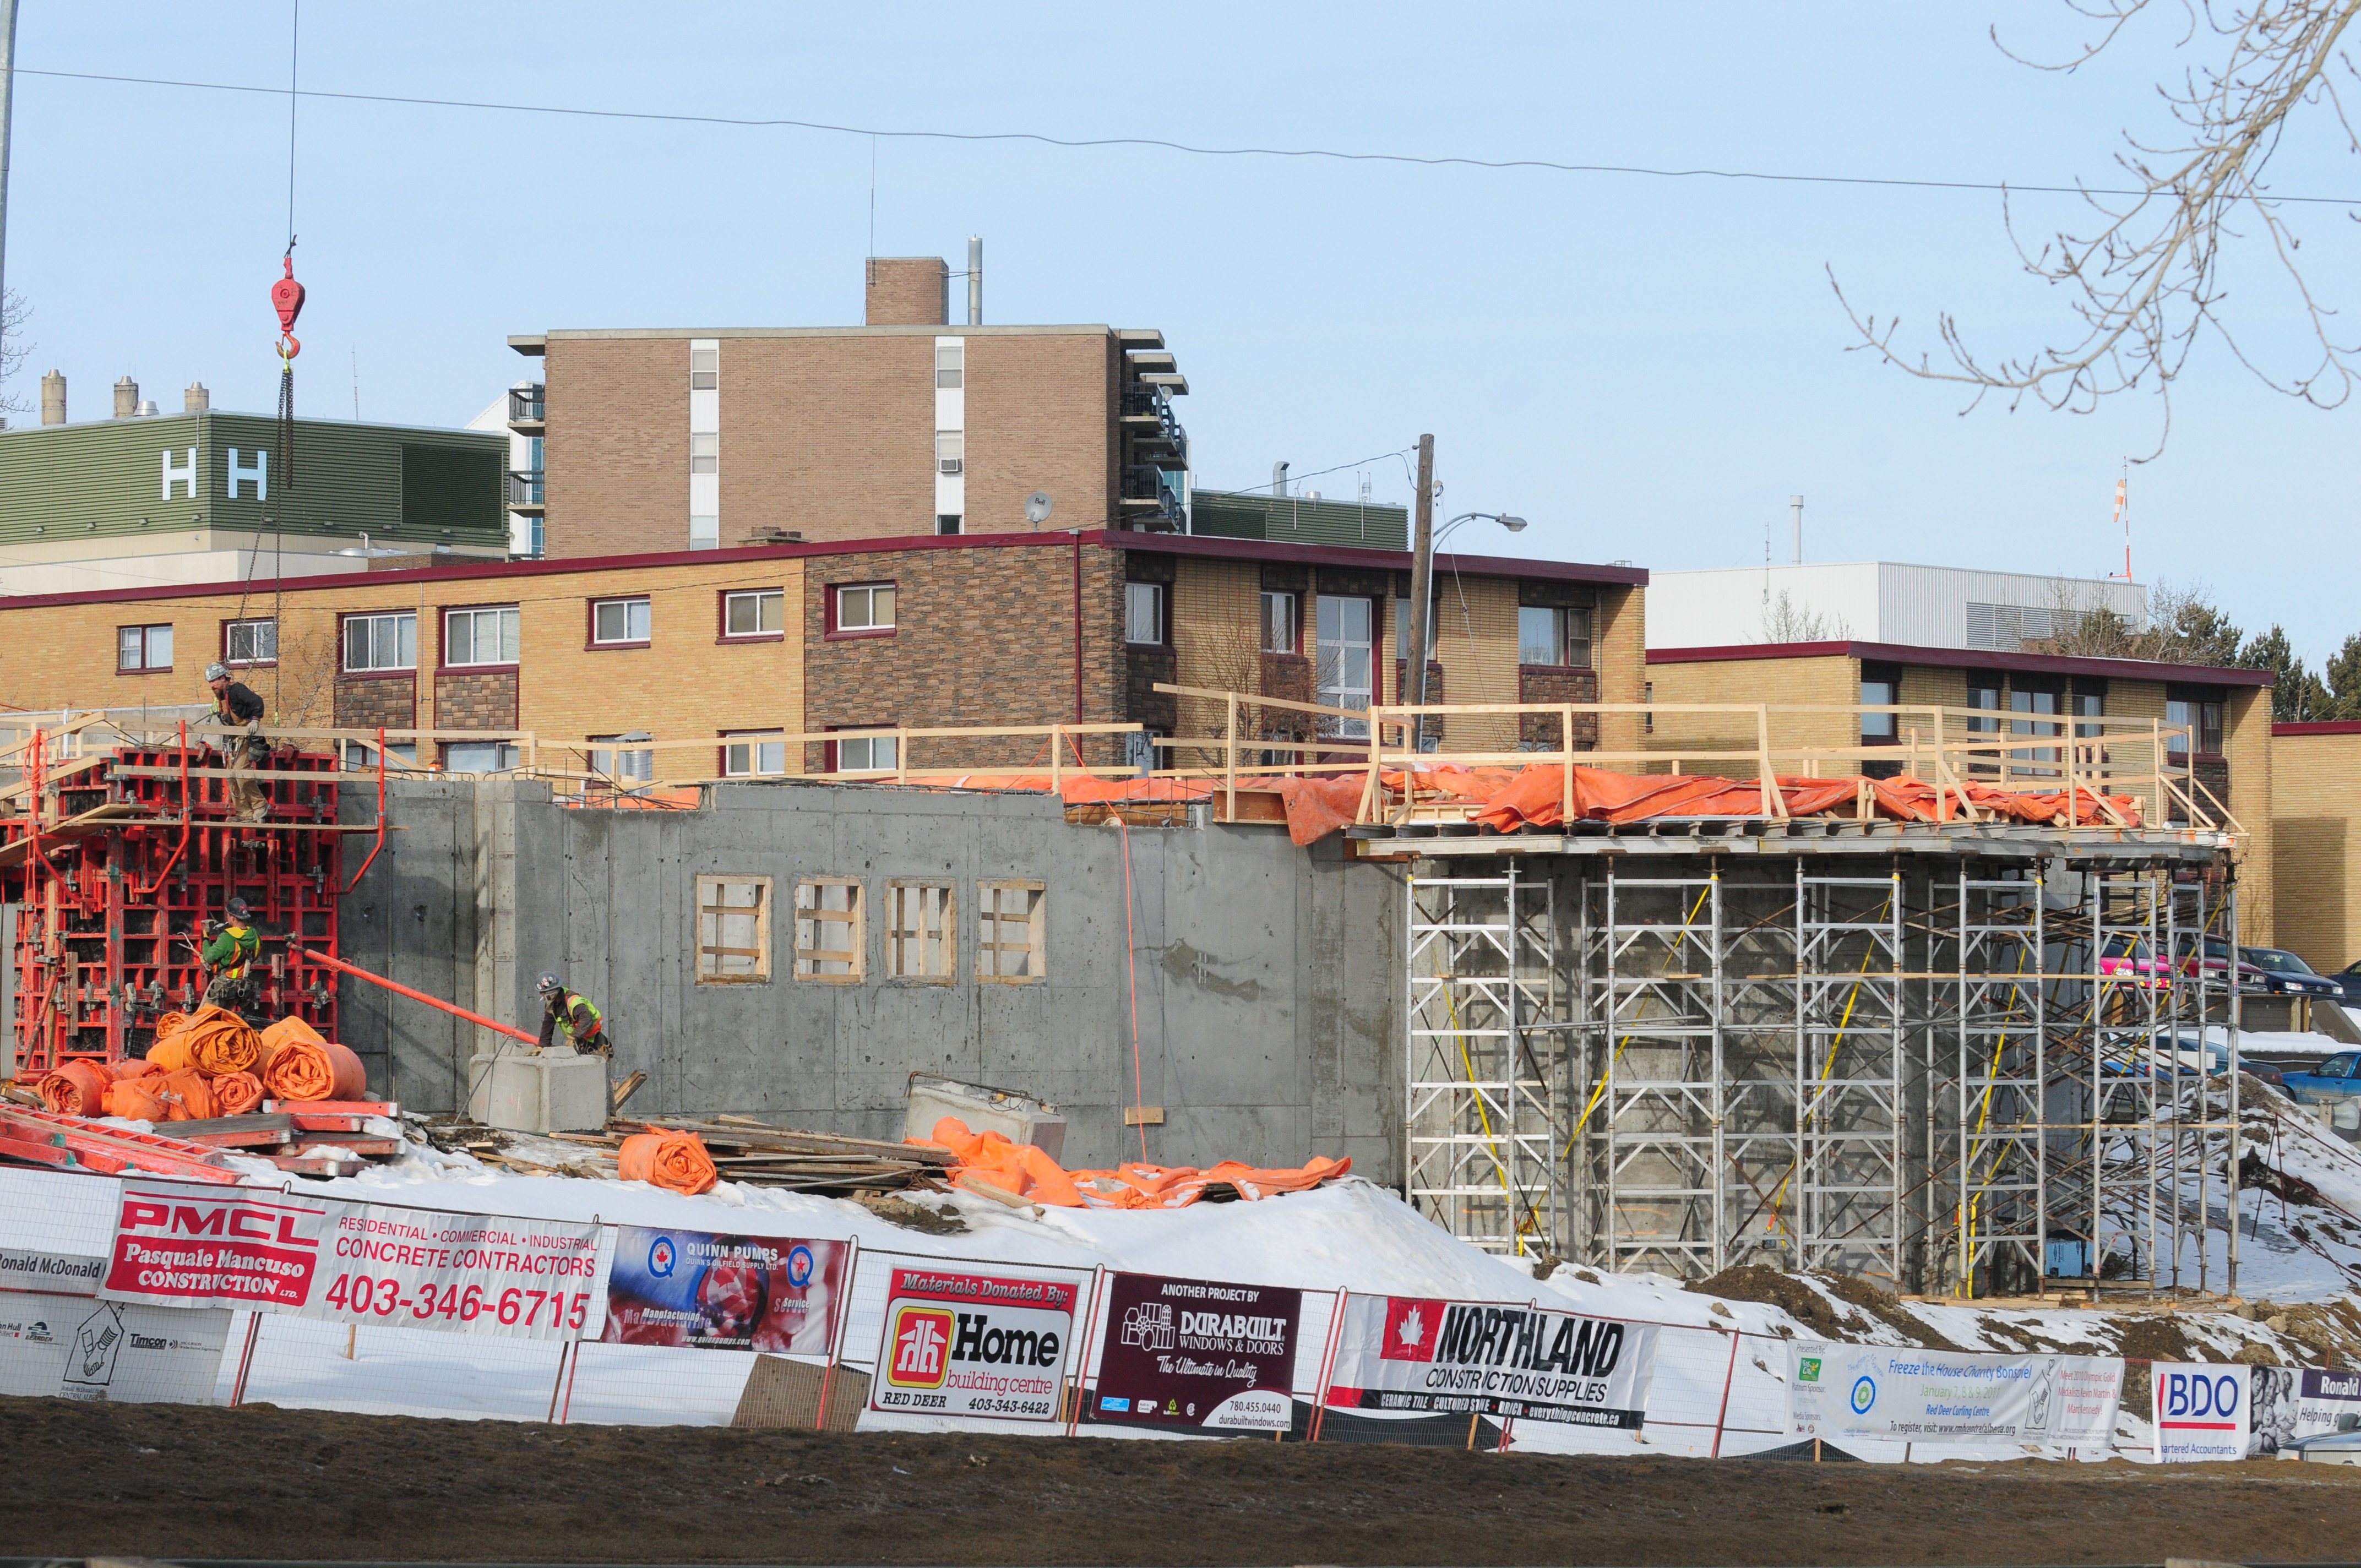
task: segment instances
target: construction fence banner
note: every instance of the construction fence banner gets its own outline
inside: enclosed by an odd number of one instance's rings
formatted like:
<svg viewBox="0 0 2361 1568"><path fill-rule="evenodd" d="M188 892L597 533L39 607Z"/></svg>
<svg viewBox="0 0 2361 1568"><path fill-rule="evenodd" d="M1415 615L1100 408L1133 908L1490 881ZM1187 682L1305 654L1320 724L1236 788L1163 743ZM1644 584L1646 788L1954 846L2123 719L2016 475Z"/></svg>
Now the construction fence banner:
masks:
<svg viewBox="0 0 2361 1568"><path fill-rule="evenodd" d="M851 1246L848 1242L618 1226L603 1332L596 1336L603 1343L800 1354L832 1358Z"/></svg>
<svg viewBox="0 0 2361 1568"><path fill-rule="evenodd" d="M2361 1430L2361 1371L2331 1371L2306 1369L2300 1374L2296 1436L2301 1438Z"/></svg>
<svg viewBox="0 0 2361 1568"><path fill-rule="evenodd" d="M472 1214L355 1202L269 1190L206 1188L127 1180L121 1187L100 1297L163 1306L247 1308L257 1311L529 1339L570 1340L598 1332L605 1315L612 1228L601 1224Z"/></svg>
<svg viewBox="0 0 2361 1568"><path fill-rule="evenodd" d="M192 1310L102 1300L86 1291L70 1293L10 1290L0 1294L0 1394L127 1402L206 1403L212 1398L233 1315L224 1309Z"/></svg>
<svg viewBox="0 0 2361 1568"><path fill-rule="evenodd" d="M869 1407L878 1411L1047 1422L1061 1420L1067 1355L1074 1337L1078 1288L1075 1282L994 1267L991 1273L969 1272L972 1266L955 1265L892 1268Z"/></svg>
<svg viewBox="0 0 2361 1568"><path fill-rule="evenodd" d="M1858 1439L1926 1444L2045 1443L2092 1447L2112 1447L2125 1370L2123 1358L1974 1354L1880 1346L1797 1342L1790 1346L1791 1426L1797 1438Z"/></svg>
<svg viewBox="0 0 2361 1568"><path fill-rule="evenodd" d="M1109 1276L1097 1383L1086 1406L1086 1418L1096 1422L1163 1428L1279 1431L1290 1428L1302 1293L1299 1289L1115 1272Z"/></svg>
<svg viewBox="0 0 2361 1568"><path fill-rule="evenodd" d="M1642 1426L1654 1368L1660 1327L1525 1305L1353 1295L1347 1300L1324 1403L1330 1408L1364 1412L1411 1414L1452 1413L1630 1430Z"/></svg>

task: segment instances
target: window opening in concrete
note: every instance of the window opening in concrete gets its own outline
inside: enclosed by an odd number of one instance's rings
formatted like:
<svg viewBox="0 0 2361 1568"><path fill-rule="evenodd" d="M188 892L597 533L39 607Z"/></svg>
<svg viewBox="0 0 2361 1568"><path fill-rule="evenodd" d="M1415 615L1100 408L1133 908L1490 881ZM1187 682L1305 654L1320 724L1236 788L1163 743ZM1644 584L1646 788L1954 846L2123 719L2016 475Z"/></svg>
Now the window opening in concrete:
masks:
<svg viewBox="0 0 2361 1568"><path fill-rule="evenodd" d="M1039 882L995 881L979 883L980 920L977 961L977 979L990 983L1037 983L1046 977L1045 925L1045 885Z"/></svg>
<svg viewBox="0 0 2361 1568"><path fill-rule="evenodd" d="M730 593L726 596L724 609L724 635L730 637L768 636L782 633L785 626L785 596L783 590L756 590Z"/></svg>
<svg viewBox="0 0 2361 1568"><path fill-rule="evenodd" d="M786 772L786 745L779 729L724 731L723 774L728 777L782 775Z"/></svg>
<svg viewBox="0 0 2361 1568"><path fill-rule="evenodd" d="M700 984L765 983L772 979L770 917L772 881L768 876L699 875L697 880L698 927L696 981Z"/></svg>
<svg viewBox="0 0 2361 1568"><path fill-rule="evenodd" d="M952 883L895 880L888 883L886 959L888 979L941 984L950 983L956 973L956 890Z"/></svg>
<svg viewBox="0 0 2361 1568"><path fill-rule="evenodd" d="M451 610L445 615L445 663L450 666L513 664L519 662L520 610L516 607Z"/></svg>
<svg viewBox="0 0 2361 1568"><path fill-rule="evenodd" d="M417 614L407 612L348 616L344 622L344 669L355 673L415 670Z"/></svg>
<svg viewBox="0 0 2361 1568"><path fill-rule="evenodd" d="M274 663L277 659L277 626L274 619L231 621L225 624L224 638L224 662L234 666Z"/></svg>
<svg viewBox="0 0 2361 1568"><path fill-rule="evenodd" d="M118 670L122 672L170 671L172 663L172 625L159 625L122 627L118 629Z"/></svg>
<svg viewBox="0 0 2361 1568"><path fill-rule="evenodd" d="M1164 585L1143 582L1127 582L1126 586L1126 639L1127 643L1138 645L1161 645L1164 641Z"/></svg>
<svg viewBox="0 0 2361 1568"><path fill-rule="evenodd" d="M596 600L593 605L593 641L595 644L608 645L648 642L652 637L652 602L646 598Z"/></svg>
<svg viewBox="0 0 2361 1568"><path fill-rule="evenodd" d="M810 877L798 882L796 894L795 976L797 980L834 983L860 983L865 975L865 945L862 883L856 879L839 877Z"/></svg>

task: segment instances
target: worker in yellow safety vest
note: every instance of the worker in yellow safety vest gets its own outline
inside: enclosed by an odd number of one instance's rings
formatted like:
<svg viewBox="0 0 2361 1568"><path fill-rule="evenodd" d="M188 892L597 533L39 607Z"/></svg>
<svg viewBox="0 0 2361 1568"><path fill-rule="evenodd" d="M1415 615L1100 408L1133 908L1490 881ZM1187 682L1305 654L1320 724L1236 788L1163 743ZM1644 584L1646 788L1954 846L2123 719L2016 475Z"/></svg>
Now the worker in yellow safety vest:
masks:
<svg viewBox="0 0 2361 1568"><path fill-rule="evenodd" d="M226 919L206 922L207 943L200 949L199 958L209 975L203 1003L243 1013L257 1002L255 982L249 970L260 954L261 934L252 920L249 907L244 899L233 896L226 905Z"/></svg>
<svg viewBox="0 0 2361 1568"><path fill-rule="evenodd" d="M536 1051L547 1049L561 1034L577 1054L610 1054L610 1040L603 1026L603 1017L598 1008L587 998L567 989L556 975L543 974L537 987L544 1000L545 1008Z"/></svg>

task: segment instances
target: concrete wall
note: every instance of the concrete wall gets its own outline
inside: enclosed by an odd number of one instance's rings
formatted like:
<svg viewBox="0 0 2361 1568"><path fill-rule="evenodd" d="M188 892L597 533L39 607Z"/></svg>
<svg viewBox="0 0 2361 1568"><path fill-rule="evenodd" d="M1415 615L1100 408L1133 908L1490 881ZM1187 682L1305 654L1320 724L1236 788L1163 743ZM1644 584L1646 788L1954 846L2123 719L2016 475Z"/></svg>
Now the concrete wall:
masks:
<svg viewBox="0 0 2361 1568"><path fill-rule="evenodd" d="M1303 851L1273 827L1130 828L1132 935L1126 939L1124 833L1068 824L1055 798L825 785L722 786L706 809L680 812L563 808L532 782L396 784L394 840L345 905L346 948L355 962L533 1031L539 1026L534 977L553 970L600 1003L616 1036L615 1077L647 1071L634 1111L749 1113L819 1130L899 1138L906 1074L921 1069L1040 1094L1067 1111L1069 1163L1089 1165L1140 1157L1138 1135L1121 1124L1134 1076L1126 950L1137 971L1140 1080L1168 1122L1148 1131L1148 1157L1158 1163L1297 1164L1312 1154L1348 1155L1373 1179L1398 1179L1401 1062L1399 984L1402 893L1398 869L1345 860L1336 840ZM357 981L346 982L347 1039L414 1110L458 1105L477 1031ZM701 872L770 876L775 900L768 983L707 985L696 981L696 879ZM855 985L793 979L794 884L812 875L860 877L866 904L867 977ZM950 984L884 978L884 897L892 878L950 880L959 890L959 948ZM1046 884L1047 967L1039 984L978 983L975 972L977 881L1007 878Z"/></svg>

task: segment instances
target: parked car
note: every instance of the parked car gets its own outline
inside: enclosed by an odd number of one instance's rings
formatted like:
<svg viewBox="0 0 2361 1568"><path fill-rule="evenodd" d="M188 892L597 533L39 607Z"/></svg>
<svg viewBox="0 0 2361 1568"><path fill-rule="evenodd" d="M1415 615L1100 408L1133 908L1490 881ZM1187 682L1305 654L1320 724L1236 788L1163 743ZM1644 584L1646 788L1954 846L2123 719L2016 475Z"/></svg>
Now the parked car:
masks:
<svg viewBox="0 0 2361 1568"><path fill-rule="evenodd" d="M2311 1070L2287 1070L2282 1074L2282 1087L2294 1100L2306 1104L2331 1103L2361 1097L2361 1052L2348 1051L2331 1056Z"/></svg>
<svg viewBox="0 0 2361 1568"><path fill-rule="evenodd" d="M2176 943L2176 965L2182 975L2194 980L2202 970L2213 983L2225 984L2230 975L2232 945L2227 939L2207 937L2201 940L2184 933ZM2266 989L2267 970L2242 956L2236 965L2236 981L2242 990L2259 991Z"/></svg>
<svg viewBox="0 0 2361 1568"><path fill-rule="evenodd" d="M2361 960L2357 960L2327 978L2335 981L2342 991L2344 1002L2349 1005L2361 1005Z"/></svg>
<svg viewBox="0 0 2361 1568"><path fill-rule="evenodd" d="M2299 956L2284 949L2247 947L2239 948L2241 959L2262 971L2261 988L2269 994L2318 996L2342 1002L2343 992L2338 981L2318 974ZM2248 982L2242 973L2241 986Z"/></svg>
<svg viewBox="0 0 2361 1568"><path fill-rule="evenodd" d="M2125 935L2109 937L2100 955L2100 971L2108 978L2129 981L2142 989L2168 989L2171 982L2172 965L2158 961L2147 939Z"/></svg>

